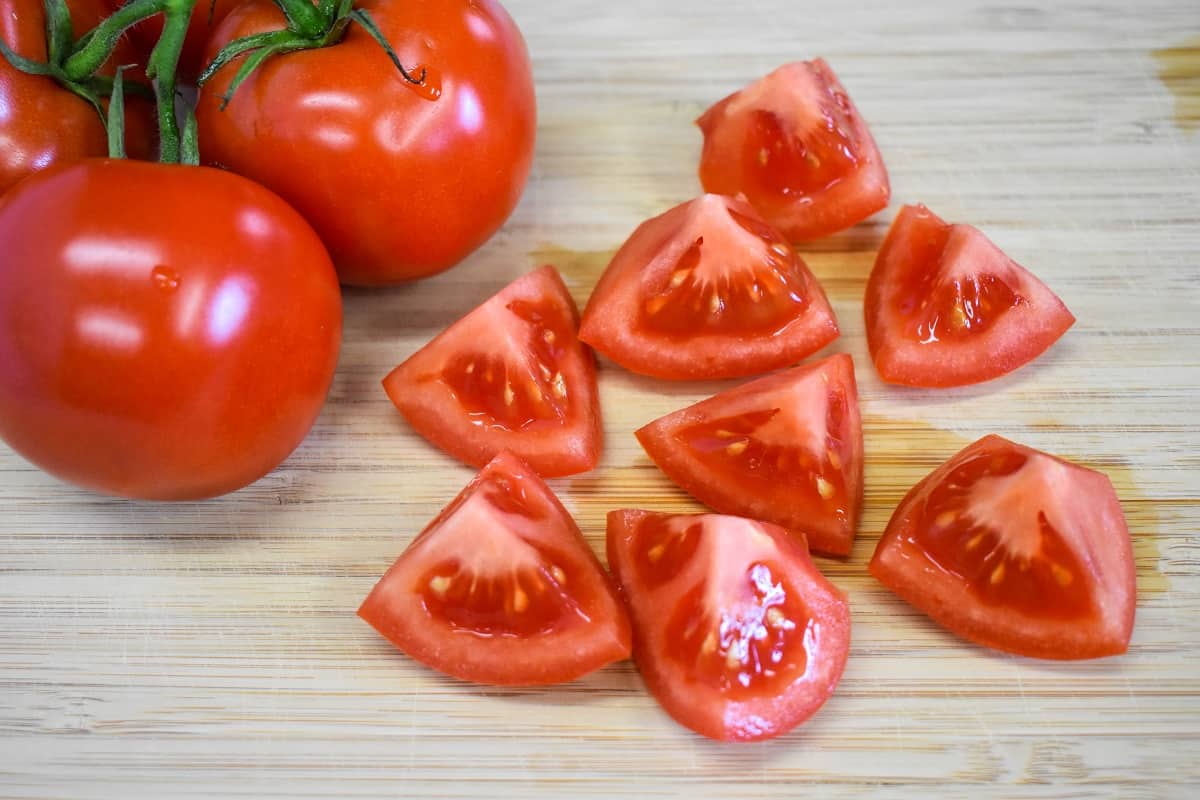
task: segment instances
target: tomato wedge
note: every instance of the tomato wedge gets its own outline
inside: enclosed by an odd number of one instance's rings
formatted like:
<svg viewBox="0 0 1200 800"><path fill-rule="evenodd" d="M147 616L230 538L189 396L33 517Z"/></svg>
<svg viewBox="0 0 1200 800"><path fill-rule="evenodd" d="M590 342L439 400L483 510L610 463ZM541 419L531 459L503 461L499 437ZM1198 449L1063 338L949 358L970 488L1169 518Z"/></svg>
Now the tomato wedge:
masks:
<svg viewBox="0 0 1200 800"><path fill-rule="evenodd" d="M541 685L570 681L631 654L631 631L627 614L612 584L569 514L538 475L511 453L502 453L486 466L464 490L421 532L372 590L357 614L409 656L439 671L464 680L495 685Z"/></svg>
<svg viewBox="0 0 1200 800"><path fill-rule="evenodd" d="M1082 659L1125 653L1132 633L1135 607L1135 572L1129 531L1113 487L1105 475L991 434L967 447L915 486L898 506L868 566L872 574L892 591L959 636L985 646L1039 658Z"/></svg>
<svg viewBox="0 0 1200 800"><path fill-rule="evenodd" d="M802 541L772 524L719 515L666 515L634 510L621 510L608 513L607 556L632 611L635 660L651 692L671 716L688 728L714 739L748 741L783 735L816 712L832 694L842 674L849 649L850 619L846 597L815 568Z"/></svg>
<svg viewBox="0 0 1200 800"><path fill-rule="evenodd" d="M1076 319L1054 293L1031 273L1011 260L972 225L946 223L923 205L905 206L895 220L878 255L867 285L864 305L869 349L880 376L887 382L920 387L945 387L971 384L993 379L1019 368L1044 352L1068 330Z"/></svg>
<svg viewBox="0 0 1200 800"><path fill-rule="evenodd" d="M668 379L691 379L736 377L760 373L795 363L833 341L840 331L822 288L794 250L745 200L709 194L678 206L640 225L613 258L586 306L579 338L633 372Z"/></svg>
<svg viewBox="0 0 1200 800"><path fill-rule="evenodd" d="M839 354L750 382L663 417L635 432L645 451L675 483L718 512L766 520L804 534L812 550L846 556L851 548L862 500L863 438L852 358L846 354Z"/></svg>
<svg viewBox="0 0 1200 800"><path fill-rule="evenodd" d="M594 357L577 339L578 310L555 268L547 266L523 276L451 326L390 373L382 383L389 397L415 430L442 450L471 465L482 466L502 450L512 450L544 476L561 476L590 470L597 463L603 441Z"/></svg>
<svg viewBox="0 0 1200 800"><path fill-rule="evenodd" d="M829 235L853 225L887 206L890 196L890 184L880 153L865 123L831 68L823 59L786 64L712 106L696 121L705 138L698 172L705 191L726 194L744 194L766 219L792 241L805 241Z"/></svg>

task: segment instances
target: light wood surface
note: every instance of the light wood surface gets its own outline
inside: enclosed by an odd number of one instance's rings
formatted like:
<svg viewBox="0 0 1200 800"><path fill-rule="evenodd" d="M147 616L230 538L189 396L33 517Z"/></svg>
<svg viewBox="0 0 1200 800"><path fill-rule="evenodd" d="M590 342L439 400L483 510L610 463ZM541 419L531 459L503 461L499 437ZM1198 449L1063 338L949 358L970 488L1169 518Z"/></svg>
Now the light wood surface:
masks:
<svg viewBox="0 0 1200 800"><path fill-rule="evenodd" d="M1200 139L1195 122L1200 7L1192 0L1041 2L540 2L510 1L533 54L541 107L537 156L526 196L504 231L459 269L417 285L386 291L348 291L343 358L329 404L306 443L276 472L237 494L201 504L161 505L108 500L55 482L0 446L0 796L7 798L164 797L824 797L879 796L1192 798L1200 795ZM691 122L709 103L785 61L822 55L829 59L872 127L893 179L893 208L851 231L802 249L833 302L845 335L831 348L856 358L868 456L865 517L851 558L819 563L852 600L853 653L839 691L816 718L786 737L758 746L721 745L690 734L659 711L628 661L561 688L501 691L454 682L408 661L353 615L374 580L473 472L433 449L405 426L381 390L378 379L435 333L516 276L544 262L556 263L581 304L610 255L639 221L695 194L699 136ZM958 641L884 591L864 566L895 503L913 483L963 444L992 431L1108 471L1117 486L1136 540L1139 603L1129 655L1093 663L1048 664L989 652ZM986 386L934 393L882 386L866 356L860 297L875 251L898 205L920 200L948 219L974 223L1061 294L1080 322L1037 364ZM600 379L608 446L598 471L552 483L600 553L605 511L625 505L672 511L698 508L654 469L630 433L637 425L716 391L718 384L661 384L602 362Z"/></svg>

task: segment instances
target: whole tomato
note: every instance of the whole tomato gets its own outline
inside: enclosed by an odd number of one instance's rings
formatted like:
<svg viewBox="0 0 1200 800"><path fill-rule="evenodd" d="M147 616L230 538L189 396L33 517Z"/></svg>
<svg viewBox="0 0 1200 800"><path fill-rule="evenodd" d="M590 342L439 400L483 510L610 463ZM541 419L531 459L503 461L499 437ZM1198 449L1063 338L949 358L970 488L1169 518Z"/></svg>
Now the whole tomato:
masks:
<svg viewBox="0 0 1200 800"><path fill-rule="evenodd" d="M200 91L197 110L202 158L252 178L277 192L305 216L327 245L344 284L383 285L430 275L456 264L490 237L511 214L523 190L531 162L536 128L535 96L525 43L508 13L495 0L366 0L355 5L369 13L411 75L426 75L420 86L405 79L379 44L360 25L351 24L339 44L271 57L241 86L223 111L219 105L242 59L222 68ZM281 11L268 0L250 0L227 15L210 42L208 58L233 39L286 26Z"/></svg>
<svg viewBox="0 0 1200 800"><path fill-rule="evenodd" d="M246 485L273 469L298 445L313 424L331 384L341 339L341 297L330 258L311 227L276 195L244 178L215 169L119 160L91 159L38 172L0 198L0 401L0 436L16 451L57 477L109 494L144 499L192 499L218 495Z"/></svg>
<svg viewBox="0 0 1200 800"><path fill-rule="evenodd" d="M24 74L0 57L0 194L32 172L54 164L108 154L107 135L100 117L92 105L49 77ZM47 61L47 29L43 0L0 0L0 35L11 49L19 55L40 62ZM137 97L126 97L126 145L130 157L147 158L153 154L155 139L154 111L150 104ZM98 24L108 12L104 0L71 0L69 6L75 35L80 35ZM112 76L116 64L144 64L145 60L129 41L121 41L99 74Z"/></svg>
<svg viewBox="0 0 1200 800"><path fill-rule="evenodd" d="M196 0L178 62L177 77L184 81L194 81L203 68L205 49L212 32L222 20L241 0ZM158 41L163 29L163 16L157 15L129 28L128 35L147 55ZM111 11L120 8L127 0L104 0Z"/></svg>

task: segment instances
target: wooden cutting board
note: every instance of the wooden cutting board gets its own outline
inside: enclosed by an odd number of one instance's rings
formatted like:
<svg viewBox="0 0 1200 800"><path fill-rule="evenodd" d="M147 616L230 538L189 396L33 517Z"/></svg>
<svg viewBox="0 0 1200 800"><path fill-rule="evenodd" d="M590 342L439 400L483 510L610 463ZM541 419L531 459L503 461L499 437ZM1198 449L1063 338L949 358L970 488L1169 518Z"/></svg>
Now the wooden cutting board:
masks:
<svg viewBox="0 0 1200 800"><path fill-rule="evenodd" d="M900 797L1196 797L1200 791L1200 126L1200 8L1194 0L1070 3L939 0L935 2L510 2L533 53L541 106L537 156L527 194L506 228L469 261L442 277L389 291L347 291L345 350L329 404L307 441L280 469L242 492L211 502L165 506L104 499L55 482L0 445L0 797L156 797L851 797L871 792ZM614 250L638 222L698 193L696 116L711 102L783 62L820 55L830 60L871 125L893 178L894 206L856 229L802 249L835 304L845 335L831 348L856 358L868 454L865 517L851 558L819 563L852 600L853 650L840 690L817 717L785 738L752 747L710 743L676 725L657 708L628 662L558 689L501 691L450 681L401 657L353 614L381 572L472 474L409 431L379 388L380 377L435 333L516 276L545 261L558 265L581 303ZM895 503L914 482L966 442L993 431L1106 471L1116 484L1136 540L1138 621L1129 655L1093 663L1043 663L986 651L955 640L869 579L863 567ZM866 355L860 300L875 251L898 205L919 200L950 219L975 223L1060 293L1080 322L1037 364L989 385L949 391L905 391L881 385ZM610 508L697 509L650 464L630 434L637 425L716 391L720 384L662 384L603 363L600 377L608 445L599 470L553 483L599 552Z"/></svg>

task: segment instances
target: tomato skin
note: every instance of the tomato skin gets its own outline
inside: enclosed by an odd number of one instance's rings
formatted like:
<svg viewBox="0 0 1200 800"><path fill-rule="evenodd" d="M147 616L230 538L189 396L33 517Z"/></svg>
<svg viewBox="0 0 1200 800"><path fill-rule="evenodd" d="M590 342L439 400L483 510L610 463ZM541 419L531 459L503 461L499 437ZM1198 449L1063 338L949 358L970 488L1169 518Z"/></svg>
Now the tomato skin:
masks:
<svg viewBox="0 0 1200 800"><path fill-rule="evenodd" d="M651 693L677 722L710 738L729 741L755 741L784 735L815 713L832 696L845 667L850 641L850 613L844 594L824 578L810 560L804 541L771 524L720 515L669 515L626 509L607 514L607 556L632 615L635 661ZM744 671L732 677L725 668Z"/></svg>
<svg viewBox="0 0 1200 800"><path fill-rule="evenodd" d="M632 636L628 616L615 588L568 512L534 470L511 453L503 452L493 459L409 545L361 604L358 615L401 650L429 667L463 680L494 685L544 685L568 682L630 655Z"/></svg>
<svg viewBox="0 0 1200 800"><path fill-rule="evenodd" d="M178 62L177 77L180 81L194 82L205 65L205 53L209 38L226 15L243 0L196 0ZM156 15L129 29L128 35L147 56L159 40L163 29L163 15ZM123 5L126 0L106 0L109 9L115 11Z"/></svg>
<svg viewBox="0 0 1200 800"><path fill-rule="evenodd" d="M580 328L580 339L625 368L638 373L668 380L692 380L750 376L793 364L832 342L840 334L837 321L820 284L780 233L770 227L744 199L709 194L681 204L641 224L616 253L588 300Z"/></svg>
<svg viewBox="0 0 1200 800"><path fill-rule="evenodd" d="M649 456L675 483L717 512L773 522L804 537L812 550L842 557L850 553L862 504L863 438L853 363L849 354L836 355L752 381L655 420L635 433ZM771 439L772 427L781 432ZM776 459L787 459L777 468Z"/></svg>
<svg viewBox="0 0 1200 800"><path fill-rule="evenodd" d="M40 171L0 199L0 391L0 437L31 462L64 480L108 494L141 499L174 500L210 497L240 488L270 471L299 444L316 418L332 381L341 337L341 298L331 262L312 229L278 197L245 179L218 170L129 161L87 160Z"/></svg>
<svg viewBox="0 0 1200 800"><path fill-rule="evenodd" d="M1134 624L1136 592L1134 563L1128 527L1108 476L991 434L968 446L912 488L897 507L868 566L871 573L893 592L958 636L986 647L1032 657L1063 660L1090 659L1126 652ZM942 513L968 516L977 527L964 529L961 549L970 550L989 530L983 517L998 513L1013 526L1035 513L1043 531L1017 530L1009 542L983 539L978 563L984 570L972 580L942 561L955 540L937 542L934 530ZM971 484L958 477L977 464L998 465L1006 461L1021 465L1011 478L1012 467L1001 468L1001 479L1023 480L1014 496L973 498ZM1045 580L1041 587L1024 580L1022 592L1041 591L1041 597L996 594L1019 555L1031 576L1056 574L1058 566L1047 562L1053 551L1071 568L1060 581ZM936 498L965 489L971 499L962 508L935 504ZM1035 544L1021 557L1018 538Z"/></svg>
<svg viewBox="0 0 1200 800"><path fill-rule="evenodd" d="M91 105L50 78L21 73L0 56L0 143L0 195L27 175L52 165L108 155L107 135L100 117ZM0 0L0 36L18 54L40 62L47 59L45 10L41 0ZM156 137L153 106L144 98L126 97L126 146L129 157L146 159L153 155ZM102 0L71 0L69 7L76 36L92 28L107 14ZM144 63L130 42L121 40L99 74L112 76L115 65ZM137 76L137 71L128 71L126 77Z"/></svg>
<svg viewBox="0 0 1200 800"><path fill-rule="evenodd" d="M880 153L863 118L824 59L786 64L713 105L695 121L705 138L699 169L701 183L708 192L745 195L766 220L783 232L791 241L807 241L827 236L856 224L888 205L891 187ZM774 179L791 170L804 186L784 192L764 182L764 178ZM764 141L759 124L764 116L774 129ZM805 157L787 153L792 146L806 147ZM774 164L781 157L793 163Z"/></svg>
<svg viewBox="0 0 1200 800"><path fill-rule="evenodd" d="M868 346L880 377L890 383L917 387L940 388L974 384L1000 377L1034 360L1053 345L1075 323L1075 318L1054 292L1029 271L1012 261L978 230L966 224L948 224L923 205L903 207L893 223L878 254L866 287L864 306Z"/></svg>
<svg viewBox="0 0 1200 800"><path fill-rule="evenodd" d="M431 275L453 266L481 245L503 224L518 202L531 165L536 123L535 96L524 39L509 16L495 0L434 0L417 4L396 0L367 0L356 5L370 13L406 67L428 69L428 86L440 88L440 96L430 100L428 90L407 83L380 47L360 25L350 25L342 42L327 48L291 53L270 60L242 85L224 112L218 106L241 60L220 71L199 93L197 112L202 155L205 161L243 174L281 194L315 227L331 253L343 283L367 286L387 285ZM268 0L251 0L229 14L213 36L207 56L237 37L283 27L282 13Z"/></svg>
<svg viewBox="0 0 1200 800"><path fill-rule="evenodd" d="M392 402L418 433L446 452L467 463L481 468L500 452L508 450L524 459L545 478L586 472L597 465L604 440L593 354L577 340L578 313L573 299L554 266L545 266L517 279L432 340L383 378L383 386Z"/></svg>

